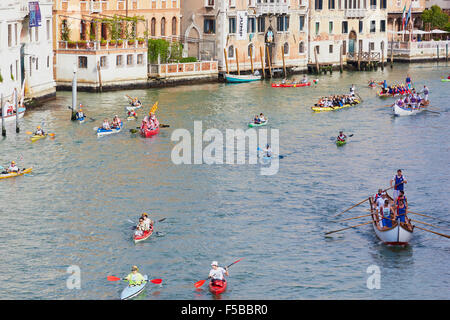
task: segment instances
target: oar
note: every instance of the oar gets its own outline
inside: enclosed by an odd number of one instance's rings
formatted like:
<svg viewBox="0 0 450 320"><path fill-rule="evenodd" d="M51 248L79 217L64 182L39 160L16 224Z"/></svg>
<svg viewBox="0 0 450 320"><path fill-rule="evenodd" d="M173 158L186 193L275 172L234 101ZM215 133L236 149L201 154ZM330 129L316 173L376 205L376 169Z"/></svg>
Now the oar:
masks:
<svg viewBox="0 0 450 320"><path fill-rule="evenodd" d="M422 230L436 234L447 238L450 238L450 236L448 235L447 235L433 231L427 229L414 225L414 227L415 227Z"/></svg>
<svg viewBox="0 0 450 320"><path fill-rule="evenodd" d="M435 219L439 221L446 222L444 223L449 223L448 221L444 220L434 217L429 216L424 214L419 213L410 211L408 209L408 213L410 213L426 217L433 219Z"/></svg>
<svg viewBox="0 0 450 320"><path fill-rule="evenodd" d="M410 220L415 222L418 223L419 223L433 227L443 229L447 229L449 228L445 228L437 226L427 223L413 219L410 218Z"/></svg>
<svg viewBox="0 0 450 320"><path fill-rule="evenodd" d="M440 112L429 110L425 108L424 107L424 111L427 111L428 112L440 114Z"/></svg>
<svg viewBox="0 0 450 320"><path fill-rule="evenodd" d="M337 221L337 222L341 222L349 220L358 219L358 218L371 216L371 214L365 214L367 215L363 215L356 217L349 218Z"/></svg>
<svg viewBox="0 0 450 320"><path fill-rule="evenodd" d="M210 278L208 276L208 279L202 280L199 281L194 284L194 285L196 288L200 288L205 282L206 281ZM232 263L225 268L228 268L242 260L243 258L240 259Z"/></svg>
<svg viewBox="0 0 450 320"><path fill-rule="evenodd" d="M357 225L341 229L332 231L325 233L325 235L327 235L333 233L342 231L352 228L358 227L364 225L366 225L372 223L372 221L371 221Z"/></svg>
<svg viewBox="0 0 450 320"><path fill-rule="evenodd" d="M47 135L52 137L55 136L55 133L47 133ZM24 133L28 134L27 135L35 134L32 132L28 131Z"/></svg>
<svg viewBox="0 0 450 320"><path fill-rule="evenodd" d="M163 218L157 221L154 222L156 223L157 222L161 222L167 219L165 218ZM136 226L134 226L133 225L132 230L136 229ZM130 222L132 221L130 220L129 220ZM133 221L132 223L134 223Z"/></svg>
<svg viewBox="0 0 450 320"><path fill-rule="evenodd" d="M113 281L126 280L125 278L121 278L114 276L107 276L107 280L109 281ZM151 282L155 284L160 284L162 283L162 279L153 279L149 280L145 280L148 282Z"/></svg>
<svg viewBox="0 0 450 320"><path fill-rule="evenodd" d="M367 198L358 203L354 205L340 213L334 216L335 217L336 217L352 209L357 206L358 206L366 201L370 200L368 199L370 198Z"/></svg>

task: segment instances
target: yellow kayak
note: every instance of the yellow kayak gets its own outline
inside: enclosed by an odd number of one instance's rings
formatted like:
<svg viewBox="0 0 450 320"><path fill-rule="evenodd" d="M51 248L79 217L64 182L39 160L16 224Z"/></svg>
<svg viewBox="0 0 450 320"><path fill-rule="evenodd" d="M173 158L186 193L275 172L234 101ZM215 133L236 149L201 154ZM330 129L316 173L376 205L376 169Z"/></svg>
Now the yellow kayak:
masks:
<svg viewBox="0 0 450 320"><path fill-rule="evenodd" d="M35 135L31 136L31 140L32 142L37 141L37 140L46 138L48 134L43 134L45 135Z"/></svg>
<svg viewBox="0 0 450 320"><path fill-rule="evenodd" d="M0 179L12 178L13 177L20 176L26 174L31 173L32 169L33 168L28 168L24 170L19 172L20 173L13 173L1 174L0 172Z"/></svg>
<svg viewBox="0 0 450 320"><path fill-rule="evenodd" d="M315 112L330 111L341 109L355 106L360 103L360 101L355 99L356 104L350 105L352 104L346 104L342 106L325 107L321 107L315 106L310 108Z"/></svg>

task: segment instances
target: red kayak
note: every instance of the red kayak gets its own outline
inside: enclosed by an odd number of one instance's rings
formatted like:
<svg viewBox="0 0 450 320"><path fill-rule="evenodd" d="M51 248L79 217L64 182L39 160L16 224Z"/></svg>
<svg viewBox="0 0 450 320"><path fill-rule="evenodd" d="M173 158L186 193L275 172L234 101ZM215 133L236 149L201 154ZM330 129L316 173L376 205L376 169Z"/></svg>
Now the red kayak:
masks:
<svg viewBox="0 0 450 320"><path fill-rule="evenodd" d="M225 280L215 280L215 281L214 285L212 281L210 281L209 286L211 293L216 294L220 294L224 292L226 290L227 286L227 281Z"/></svg>
<svg viewBox="0 0 450 320"><path fill-rule="evenodd" d="M157 129L150 130L145 128L141 128L140 131L141 136L147 138L148 138L155 135L159 133L159 127L155 128Z"/></svg>
<svg viewBox="0 0 450 320"><path fill-rule="evenodd" d="M137 243L143 241L147 239L152 235L153 231L153 226L151 226L149 231L144 231L142 236L136 236L134 233L133 238L135 243Z"/></svg>
<svg viewBox="0 0 450 320"><path fill-rule="evenodd" d="M293 84L285 83L287 84L277 83L272 83L271 86L274 87L300 87L311 86L311 82L306 82L308 83L299 83Z"/></svg>

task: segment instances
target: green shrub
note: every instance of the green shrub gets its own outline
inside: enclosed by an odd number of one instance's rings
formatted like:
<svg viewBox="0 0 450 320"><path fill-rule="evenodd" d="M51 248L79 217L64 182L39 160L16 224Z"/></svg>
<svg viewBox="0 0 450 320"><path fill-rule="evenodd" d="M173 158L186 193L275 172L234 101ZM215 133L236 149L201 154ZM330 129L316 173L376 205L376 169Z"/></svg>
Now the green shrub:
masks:
<svg viewBox="0 0 450 320"><path fill-rule="evenodd" d="M160 56L160 62L163 63L167 63L170 52L169 48L171 43L167 41L162 39L149 39L148 42L148 60L152 63L157 63L158 61L158 56Z"/></svg>
<svg viewBox="0 0 450 320"><path fill-rule="evenodd" d="M196 57L184 57L186 58L182 58L178 61L181 63L197 62L198 61Z"/></svg>

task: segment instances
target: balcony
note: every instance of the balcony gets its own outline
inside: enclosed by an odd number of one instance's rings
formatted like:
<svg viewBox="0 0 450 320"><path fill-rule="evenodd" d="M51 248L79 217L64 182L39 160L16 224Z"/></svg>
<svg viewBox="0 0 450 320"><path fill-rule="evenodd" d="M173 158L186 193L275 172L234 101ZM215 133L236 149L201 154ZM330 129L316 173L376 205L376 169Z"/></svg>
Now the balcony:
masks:
<svg viewBox="0 0 450 320"><path fill-rule="evenodd" d="M361 18L365 17L366 13L367 13L367 9L345 9L345 13L344 14L345 18Z"/></svg>
<svg viewBox="0 0 450 320"><path fill-rule="evenodd" d="M89 9L90 14L96 13L100 13L103 11L108 9L108 1L90 1L84 0L86 1L80 1L80 11L88 11Z"/></svg>
<svg viewBox="0 0 450 320"><path fill-rule="evenodd" d="M288 14L289 12L289 4L290 6L289 0L284 1L280 0L279 2L275 3L257 3L256 6L256 15L259 16L264 14L268 15L273 14Z"/></svg>

